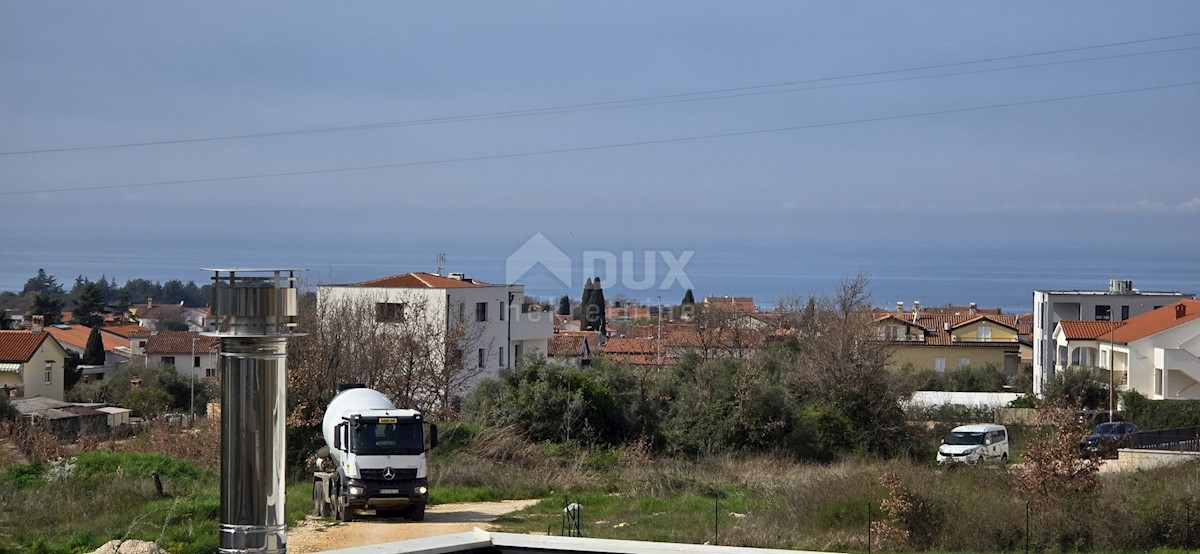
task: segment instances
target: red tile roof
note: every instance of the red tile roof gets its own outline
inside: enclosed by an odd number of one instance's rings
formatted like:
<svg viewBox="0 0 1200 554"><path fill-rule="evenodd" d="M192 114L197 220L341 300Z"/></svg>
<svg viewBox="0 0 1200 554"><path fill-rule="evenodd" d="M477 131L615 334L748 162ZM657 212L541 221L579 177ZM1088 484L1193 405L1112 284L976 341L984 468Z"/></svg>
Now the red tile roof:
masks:
<svg viewBox="0 0 1200 554"><path fill-rule="evenodd" d="M1065 336L1068 340L1093 340L1102 336L1107 337L1109 332L1113 331L1123 325L1125 322L1093 321L1063 320L1059 322Z"/></svg>
<svg viewBox="0 0 1200 554"><path fill-rule="evenodd" d="M145 354L179 354L192 352L193 340L195 338L195 350L196 354L209 353L217 353L219 348L219 338L200 335L198 332L167 332L163 331L151 336L146 345Z"/></svg>
<svg viewBox="0 0 1200 554"><path fill-rule="evenodd" d="M425 272L413 272L404 274L391 276L353 284L352 286L363 287L394 288L461 288L487 286L487 283L472 279L468 280L455 279Z"/></svg>
<svg viewBox="0 0 1200 554"><path fill-rule="evenodd" d="M757 313L758 310L752 297L732 297L726 296L722 297L714 296L709 296L704 299L705 305L721 309L731 309L734 311L745 313Z"/></svg>
<svg viewBox="0 0 1200 554"><path fill-rule="evenodd" d="M989 314L985 315L965 313L961 314L931 313L922 310L919 314L888 312L880 312L875 321L880 322L890 319L924 328L926 332L924 341L912 341L898 340L893 342L907 346L1001 346L1012 346L1017 343L1011 341L975 341L954 342L951 333L945 331L948 324L951 330L983 319L1011 329L1017 330L1017 316Z"/></svg>
<svg viewBox="0 0 1200 554"><path fill-rule="evenodd" d="M43 332L35 333L22 330L14 330L12 331L0 331L0 362L7 363L24 363L30 360L40 347L43 341L50 336L49 333Z"/></svg>
<svg viewBox="0 0 1200 554"><path fill-rule="evenodd" d="M45 331L49 333L64 346L68 345L81 350L85 348L92 329L83 325L64 325L62 326L50 326L44 327ZM109 351L121 346L127 346L118 338L112 335L108 335L104 333L100 333L101 338L104 350Z"/></svg>
<svg viewBox="0 0 1200 554"><path fill-rule="evenodd" d="M1114 342L1127 343L1147 337L1200 318L1200 300L1183 300L1137 316L1124 321L1122 326L1115 331L1113 338Z"/></svg>
<svg viewBox="0 0 1200 554"><path fill-rule="evenodd" d="M981 321L988 321L1008 328L1017 332L1016 319L1012 316L1002 316L1001 315L978 315L957 323L952 323L952 330Z"/></svg>
<svg viewBox="0 0 1200 554"><path fill-rule="evenodd" d="M122 337L129 339L138 338L146 338L152 335L151 329L137 325L118 325L116 326L107 326L102 328L103 331Z"/></svg>

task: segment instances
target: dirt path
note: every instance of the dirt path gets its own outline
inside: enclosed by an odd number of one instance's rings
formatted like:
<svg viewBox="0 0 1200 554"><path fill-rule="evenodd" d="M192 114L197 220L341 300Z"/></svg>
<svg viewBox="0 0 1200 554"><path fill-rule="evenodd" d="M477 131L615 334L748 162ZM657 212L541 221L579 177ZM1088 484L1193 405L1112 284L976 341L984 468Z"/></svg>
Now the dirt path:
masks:
<svg viewBox="0 0 1200 554"><path fill-rule="evenodd" d="M287 546L289 553L307 553L469 531L476 527L487 529L491 521L502 515L523 509L537 502L536 500L512 500L508 501L449 504L428 506L424 522L411 522L401 518L384 518L372 515L359 515L353 522L342 524L310 516L288 531Z"/></svg>

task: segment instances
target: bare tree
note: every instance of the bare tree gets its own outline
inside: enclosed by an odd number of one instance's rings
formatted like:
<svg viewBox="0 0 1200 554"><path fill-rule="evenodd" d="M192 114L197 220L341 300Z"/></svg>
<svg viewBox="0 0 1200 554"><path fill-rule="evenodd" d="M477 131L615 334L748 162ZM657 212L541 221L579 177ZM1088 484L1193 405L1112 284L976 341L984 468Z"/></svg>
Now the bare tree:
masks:
<svg viewBox="0 0 1200 554"><path fill-rule="evenodd" d="M494 341L490 340L486 335L484 326L463 316L464 310L461 304L454 310L448 310L446 317L446 329L437 343L441 348L439 363L433 364L425 375L432 402L436 410L445 415L451 414L457 411L458 398L464 393L469 386L480 378L493 354ZM451 311L461 314L457 317L451 316ZM471 356L478 351L481 355Z"/></svg>
<svg viewBox="0 0 1200 554"><path fill-rule="evenodd" d="M867 277L860 275L842 282L835 297L817 302L810 333L805 339L808 343L795 375L797 390L806 391L810 398L820 403L842 423L842 440L858 449L873 452L885 452L901 445L906 430L900 402L912 394L901 378L886 369L891 352L891 345L877 340L877 333L871 315Z"/></svg>

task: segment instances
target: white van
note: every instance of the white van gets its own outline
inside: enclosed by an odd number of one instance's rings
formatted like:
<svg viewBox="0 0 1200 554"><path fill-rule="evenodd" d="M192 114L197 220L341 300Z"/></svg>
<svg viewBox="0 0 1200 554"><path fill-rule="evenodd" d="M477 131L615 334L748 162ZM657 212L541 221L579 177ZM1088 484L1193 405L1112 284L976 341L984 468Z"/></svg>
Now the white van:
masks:
<svg viewBox="0 0 1200 554"><path fill-rule="evenodd" d="M1003 425L987 424L973 424L954 428L942 442L936 457L938 464L951 463L967 463L992 462L1007 463L1009 456L1009 449L1007 429Z"/></svg>

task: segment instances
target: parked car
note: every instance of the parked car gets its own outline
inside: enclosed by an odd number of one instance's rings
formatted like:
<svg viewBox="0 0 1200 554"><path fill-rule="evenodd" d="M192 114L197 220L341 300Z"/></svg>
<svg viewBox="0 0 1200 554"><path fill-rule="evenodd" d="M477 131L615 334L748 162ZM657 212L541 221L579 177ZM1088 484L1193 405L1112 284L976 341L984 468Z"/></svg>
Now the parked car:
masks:
<svg viewBox="0 0 1200 554"><path fill-rule="evenodd" d="M936 457L938 464L955 463L964 463L975 464L981 462L992 462L1007 463L1009 456L1009 449L1007 429L1003 425L985 424L973 424L954 428L942 442Z"/></svg>
<svg viewBox="0 0 1200 554"><path fill-rule="evenodd" d="M1117 449L1128 446L1131 441L1132 435L1141 432L1139 428L1131 422L1108 422L1097 425L1080 443L1081 455L1085 457L1095 455L1103 457L1115 457Z"/></svg>

